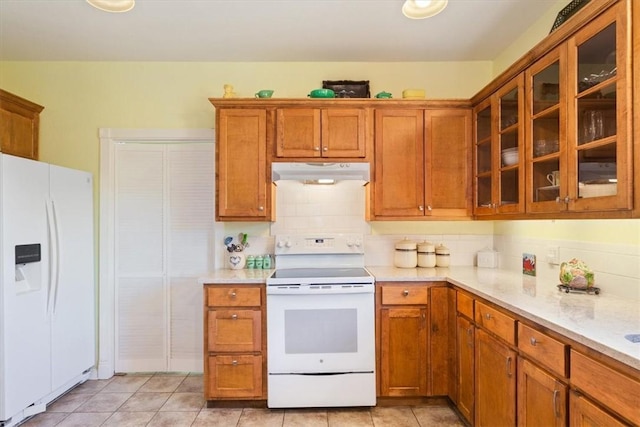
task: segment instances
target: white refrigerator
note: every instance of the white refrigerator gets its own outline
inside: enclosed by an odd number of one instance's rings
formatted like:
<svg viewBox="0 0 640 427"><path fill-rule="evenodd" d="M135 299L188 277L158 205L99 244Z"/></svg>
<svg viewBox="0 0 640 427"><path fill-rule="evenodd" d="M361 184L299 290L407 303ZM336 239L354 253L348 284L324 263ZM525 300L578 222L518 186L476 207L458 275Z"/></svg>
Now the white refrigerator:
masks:
<svg viewBox="0 0 640 427"><path fill-rule="evenodd" d="M0 421L0 425L11 426L31 415L45 410L47 404L75 385L87 379L96 362L95 335L95 301L93 205L93 191L92 174L13 156L0 154Z"/></svg>

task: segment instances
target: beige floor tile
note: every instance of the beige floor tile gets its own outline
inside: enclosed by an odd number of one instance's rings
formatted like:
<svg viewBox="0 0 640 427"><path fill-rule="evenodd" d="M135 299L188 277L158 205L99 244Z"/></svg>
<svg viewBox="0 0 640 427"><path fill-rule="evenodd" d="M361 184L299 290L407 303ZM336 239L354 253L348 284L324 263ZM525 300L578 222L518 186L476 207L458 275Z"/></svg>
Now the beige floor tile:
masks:
<svg viewBox="0 0 640 427"><path fill-rule="evenodd" d="M150 421L147 425L149 427L188 427L192 424L196 417L199 412L158 412Z"/></svg>
<svg viewBox="0 0 640 427"><path fill-rule="evenodd" d="M62 396L56 400L51 404L47 406L47 412L66 412L68 413L73 412L84 403L94 396L94 394L84 393L70 393Z"/></svg>
<svg viewBox="0 0 640 427"><path fill-rule="evenodd" d="M374 426L379 427L420 427L420 426L410 407L402 407L375 407L370 410Z"/></svg>
<svg viewBox="0 0 640 427"><path fill-rule="evenodd" d="M118 410L118 412L135 412L158 411L166 402L170 397L172 393L153 393L137 392L130 397Z"/></svg>
<svg viewBox="0 0 640 427"><path fill-rule="evenodd" d="M256 408L244 408L237 425L239 427L282 427L284 416L284 410L254 409Z"/></svg>
<svg viewBox="0 0 640 427"><path fill-rule="evenodd" d="M186 377L186 375L179 375L181 376L173 375L156 375L151 378L142 385L138 390L140 392L174 392Z"/></svg>
<svg viewBox="0 0 640 427"><path fill-rule="evenodd" d="M112 414L108 413L84 413L76 412L72 413L58 424L57 423L56 427L97 427L103 424L105 421Z"/></svg>
<svg viewBox="0 0 640 427"><path fill-rule="evenodd" d="M462 427L465 425L451 408L444 406L418 406L412 408L414 414L418 420L421 426L430 427Z"/></svg>
<svg viewBox="0 0 640 427"><path fill-rule="evenodd" d="M117 376L113 377L111 381L102 391L105 392L135 392L147 382L151 377L151 375L142 375L138 376L134 375L126 375L124 376Z"/></svg>
<svg viewBox="0 0 640 427"><path fill-rule="evenodd" d="M75 412L115 412L125 401L131 397L133 393L110 393L102 392L95 395L77 408Z"/></svg>
<svg viewBox="0 0 640 427"><path fill-rule="evenodd" d="M236 427L242 413L242 408L206 408L201 410L191 427L208 427L212 426L221 427Z"/></svg>
<svg viewBox="0 0 640 427"><path fill-rule="evenodd" d="M369 409L333 409L328 411L328 426L333 427L362 427L366 426L370 427L373 426L373 422Z"/></svg>
<svg viewBox="0 0 640 427"><path fill-rule="evenodd" d="M37 415L27 421L20 426L23 427L51 427L55 426L70 414L66 413L61 413L45 412Z"/></svg>
<svg viewBox="0 0 640 427"><path fill-rule="evenodd" d="M156 412L151 411L149 412L117 412L112 414L101 427L144 427L155 416Z"/></svg>
<svg viewBox="0 0 640 427"><path fill-rule="evenodd" d="M96 393L102 390L111 382L113 378L105 380L88 380L83 383L76 386L68 392L70 393Z"/></svg>
<svg viewBox="0 0 640 427"><path fill-rule="evenodd" d="M328 424L327 410L313 409L289 409L285 410L283 427L326 427Z"/></svg>
<svg viewBox="0 0 640 427"><path fill-rule="evenodd" d="M178 392L184 392L203 393L204 389L203 376L187 376L178 387L175 391Z"/></svg>
<svg viewBox="0 0 640 427"><path fill-rule="evenodd" d="M173 393L166 403L161 407L160 411L176 412L179 411L200 411L204 406L204 396L200 393Z"/></svg>

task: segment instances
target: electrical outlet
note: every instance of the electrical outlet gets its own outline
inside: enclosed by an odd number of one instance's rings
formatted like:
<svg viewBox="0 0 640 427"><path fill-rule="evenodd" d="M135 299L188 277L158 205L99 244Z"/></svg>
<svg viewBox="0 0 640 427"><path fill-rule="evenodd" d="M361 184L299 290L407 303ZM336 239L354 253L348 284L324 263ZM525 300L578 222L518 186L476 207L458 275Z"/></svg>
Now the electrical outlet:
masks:
<svg viewBox="0 0 640 427"><path fill-rule="evenodd" d="M546 259L549 264L555 265L559 265L560 263L559 247L555 246L549 246L547 249L546 255Z"/></svg>

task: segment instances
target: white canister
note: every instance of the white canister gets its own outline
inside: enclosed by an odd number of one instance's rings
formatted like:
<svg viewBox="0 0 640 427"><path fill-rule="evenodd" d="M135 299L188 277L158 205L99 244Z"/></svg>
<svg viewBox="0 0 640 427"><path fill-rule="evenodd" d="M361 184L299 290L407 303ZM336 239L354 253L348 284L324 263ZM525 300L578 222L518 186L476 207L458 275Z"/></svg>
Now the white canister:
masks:
<svg viewBox="0 0 640 427"><path fill-rule="evenodd" d="M418 267L424 267L431 268L436 266L436 260L435 245L431 243L425 241L417 244L417 263Z"/></svg>
<svg viewBox="0 0 640 427"><path fill-rule="evenodd" d="M436 258L436 267L448 267L450 264L450 250L442 244L440 244L435 248Z"/></svg>
<svg viewBox="0 0 640 427"><path fill-rule="evenodd" d="M405 238L404 240L400 241L395 244L394 263L395 266L401 268L415 268L417 265L417 246L416 242L411 241Z"/></svg>

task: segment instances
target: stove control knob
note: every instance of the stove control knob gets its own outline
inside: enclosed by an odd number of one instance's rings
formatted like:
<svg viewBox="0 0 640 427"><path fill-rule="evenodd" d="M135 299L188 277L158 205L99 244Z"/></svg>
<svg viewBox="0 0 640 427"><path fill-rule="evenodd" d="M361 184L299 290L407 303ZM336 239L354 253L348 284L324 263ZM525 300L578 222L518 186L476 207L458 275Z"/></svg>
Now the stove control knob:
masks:
<svg viewBox="0 0 640 427"><path fill-rule="evenodd" d="M292 247L292 242L288 240L287 240L285 244L286 247L288 248Z"/></svg>
<svg viewBox="0 0 640 427"><path fill-rule="evenodd" d="M290 243L288 241L286 242L282 240L281 240L277 242L277 247L279 248L290 247ZM287 245L288 243L288 247Z"/></svg>

